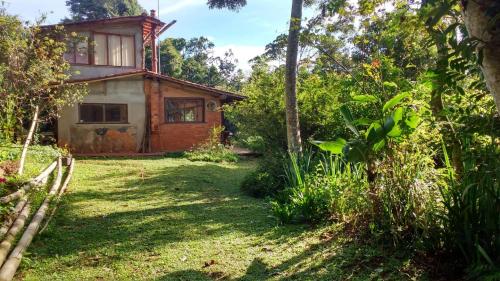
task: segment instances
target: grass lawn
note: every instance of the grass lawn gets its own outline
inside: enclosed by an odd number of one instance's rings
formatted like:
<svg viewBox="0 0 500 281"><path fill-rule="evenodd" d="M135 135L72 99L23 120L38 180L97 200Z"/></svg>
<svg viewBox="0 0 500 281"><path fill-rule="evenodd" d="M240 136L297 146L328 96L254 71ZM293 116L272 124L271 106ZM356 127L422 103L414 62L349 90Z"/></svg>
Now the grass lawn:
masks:
<svg viewBox="0 0 500 281"><path fill-rule="evenodd" d="M144 159L90 159L78 161L72 183L49 227L33 241L17 275L17 280L347 280L396 280L425 279L425 275L410 260L376 246L364 246L335 234L334 225L314 228L303 225L278 226L272 215L267 201L248 197L240 192L239 185L244 176L256 166L252 161L243 161L237 164L216 164L190 161L182 159L148 158Z"/></svg>

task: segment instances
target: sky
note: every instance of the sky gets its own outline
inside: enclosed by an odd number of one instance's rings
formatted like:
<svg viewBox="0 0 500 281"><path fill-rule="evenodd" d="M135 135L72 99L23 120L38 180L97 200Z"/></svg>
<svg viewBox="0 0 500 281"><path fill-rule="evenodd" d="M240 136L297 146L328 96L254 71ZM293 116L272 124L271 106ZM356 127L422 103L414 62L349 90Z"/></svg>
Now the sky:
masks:
<svg viewBox="0 0 500 281"><path fill-rule="evenodd" d="M223 10L210 10L206 4L206 0L160 0L160 19L167 23L173 20L177 20L176 24L164 33L163 37L177 37L190 38L202 36L207 37L215 43L216 47L214 51L215 55L222 56L226 50L232 49L239 62L239 67L247 72L250 68L248 60L264 52L265 45L271 42L280 34L287 32L292 0L248 0L248 5L238 12ZM23 20L34 21L43 14L47 15L47 24L56 24L63 18L69 16L69 12L65 4L65 0L0 0L0 3L5 2L8 13L20 16ZM140 5L147 10L157 9L158 5L157 0L139 0ZM313 10L307 8L304 12L305 19L313 14Z"/></svg>

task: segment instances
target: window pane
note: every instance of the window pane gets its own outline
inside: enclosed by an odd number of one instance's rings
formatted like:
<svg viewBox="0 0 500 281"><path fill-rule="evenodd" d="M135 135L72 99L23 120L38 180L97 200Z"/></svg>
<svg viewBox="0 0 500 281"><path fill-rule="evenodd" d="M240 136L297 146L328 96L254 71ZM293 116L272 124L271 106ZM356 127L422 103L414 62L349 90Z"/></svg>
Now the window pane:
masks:
<svg viewBox="0 0 500 281"><path fill-rule="evenodd" d="M75 63L75 59L74 48L68 47L67 46L67 51L64 55L64 59L69 63Z"/></svg>
<svg viewBox="0 0 500 281"><path fill-rule="evenodd" d="M128 121L127 118L127 105L106 104L105 107L105 120L106 122L115 123L125 123Z"/></svg>
<svg viewBox="0 0 500 281"><path fill-rule="evenodd" d="M85 40L77 43L76 48L76 63L84 64L88 64L89 63L88 48L88 42L86 38Z"/></svg>
<svg viewBox="0 0 500 281"><path fill-rule="evenodd" d="M135 66L134 57L134 37L124 36L122 38L122 66Z"/></svg>
<svg viewBox="0 0 500 281"><path fill-rule="evenodd" d="M104 121L103 118L103 106L98 104L81 104L80 107L80 123L99 123Z"/></svg>
<svg viewBox="0 0 500 281"><path fill-rule="evenodd" d="M106 35L100 34L95 34L94 37L94 64L97 65L106 65L107 63L107 39Z"/></svg>
<svg viewBox="0 0 500 281"><path fill-rule="evenodd" d="M201 100L186 100L184 103L184 118L186 122L202 122L203 120L202 116L203 112L203 101Z"/></svg>
<svg viewBox="0 0 500 281"><path fill-rule="evenodd" d="M203 109L204 103L202 99L165 99L165 121L169 123L184 122L204 122L203 112L204 113Z"/></svg>
<svg viewBox="0 0 500 281"><path fill-rule="evenodd" d="M109 65L117 66L121 66L121 43L120 36L116 35L108 35L108 51Z"/></svg>
<svg viewBox="0 0 500 281"><path fill-rule="evenodd" d="M183 118L182 101L170 100L167 99L166 104L166 121L174 123L175 122L183 122Z"/></svg>

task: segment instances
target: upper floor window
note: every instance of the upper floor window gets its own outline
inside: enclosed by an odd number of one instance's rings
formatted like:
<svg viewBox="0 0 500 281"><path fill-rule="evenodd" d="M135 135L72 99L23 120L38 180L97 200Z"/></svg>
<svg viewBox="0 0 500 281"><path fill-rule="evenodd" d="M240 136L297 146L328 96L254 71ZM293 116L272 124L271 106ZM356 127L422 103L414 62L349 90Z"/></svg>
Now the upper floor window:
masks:
<svg viewBox="0 0 500 281"><path fill-rule="evenodd" d="M75 64L90 64L108 66L112 66L135 67L135 43L134 36L110 34L98 33L94 33L93 38L93 52L89 52L89 45L88 34L83 36L84 39L73 40L68 43L67 51L63 57L70 63ZM91 60L91 54L93 57Z"/></svg>
<svg viewBox="0 0 500 281"><path fill-rule="evenodd" d="M122 66L131 67L135 66L134 56L135 49L133 36L118 35L110 34L94 33L94 64L99 65Z"/></svg>
<svg viewBox="0 0 500 281"><path fill-rule="evenodd" d="M84 64L89 64L89 46L87 37L83 37L85 38L80 38L72 40L67 44L67 50L65 54L64 53L64 57L69 63Z"/></svg>

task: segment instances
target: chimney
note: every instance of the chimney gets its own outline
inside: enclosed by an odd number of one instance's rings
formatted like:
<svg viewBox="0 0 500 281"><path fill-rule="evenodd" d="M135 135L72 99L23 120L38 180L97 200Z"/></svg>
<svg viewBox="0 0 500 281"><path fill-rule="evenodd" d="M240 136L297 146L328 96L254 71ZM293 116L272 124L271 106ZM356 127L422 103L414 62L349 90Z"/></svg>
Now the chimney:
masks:
<svg viewBox="0 0 500 281"><path fill-rule="evenodd" d="M150 16L154 18L156 18L156 10L152 9L150 12Z"/></svg>

